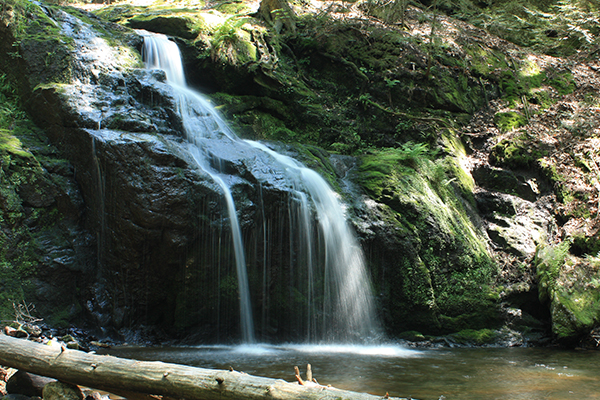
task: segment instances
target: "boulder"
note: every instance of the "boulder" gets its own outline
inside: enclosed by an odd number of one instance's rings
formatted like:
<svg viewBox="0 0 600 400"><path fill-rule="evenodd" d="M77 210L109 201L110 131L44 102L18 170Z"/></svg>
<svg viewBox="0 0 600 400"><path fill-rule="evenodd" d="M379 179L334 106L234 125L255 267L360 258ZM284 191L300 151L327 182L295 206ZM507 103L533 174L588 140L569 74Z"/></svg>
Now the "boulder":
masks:
<svg viewBox="0 0 600 400"><path fill-rule="evenodd" d="M84 396L81 390L78 386L58 381L54 381L46 385L43 390L43 400L83 400Z"/></svg>
<svg viewBox="0 0 600 400"><path fill-rule="evenodd" d="M481 190L474 193L478 208L486 220L486 227L489 238L500 248L523 259L530 259L534 256L537 246L546 244L555 237L558 231L550 210L542 203L534 203L513 195L489 191Z"/></svg>

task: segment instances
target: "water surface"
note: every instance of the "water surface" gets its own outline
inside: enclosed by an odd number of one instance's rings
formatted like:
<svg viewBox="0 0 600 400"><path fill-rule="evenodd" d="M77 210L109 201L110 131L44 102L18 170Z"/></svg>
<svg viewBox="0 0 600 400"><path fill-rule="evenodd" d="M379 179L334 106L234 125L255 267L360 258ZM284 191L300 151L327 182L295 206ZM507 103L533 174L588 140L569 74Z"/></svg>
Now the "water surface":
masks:
<svg viewBox="0 0 600 400"><path fill-rule="evenodd" d="M600 353L593 351L575 351L535 348L488 348L416 350L394 345L370 346L335 345L243 345L235 346L162 347L158 348L123 347L111 350L113 355L144 360L157 360L208 368L233 369L251 374L294 381L294 366L299 366L304 377L307 364L311 364L314 377L322 384L344 389L383 395L387 392L392 396L400 396L423 400L437 400L443 395L448 400L521 400L600 399Z"/></svg>

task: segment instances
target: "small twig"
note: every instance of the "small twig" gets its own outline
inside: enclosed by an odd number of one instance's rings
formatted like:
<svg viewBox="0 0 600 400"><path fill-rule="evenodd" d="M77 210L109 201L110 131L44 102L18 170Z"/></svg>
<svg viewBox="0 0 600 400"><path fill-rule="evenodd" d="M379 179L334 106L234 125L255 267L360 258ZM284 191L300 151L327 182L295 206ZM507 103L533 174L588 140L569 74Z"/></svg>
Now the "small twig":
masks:
<svg viewBox="0 0 600 400"><path fill-rule="evenodd" d="M296 365L294 368L295 372L295 376L297 380L300 385L304 385L304 382L302 378L301 377L299 369Z"/></svg>
<svg viewBox="0 0 600 400"><path fill-rule="evenodd" d="M526 116L527 123L530 123L530 115L529 104L525 95L524 94L521 98L523 104L523 108L525 113L525 118Z"/></svg>
<svg viewBox="0 0 600 400"><path fill-rule="evenodd" d="M31 315L35 310L35 306L32 304L28 304L24 301L21 303L16 303L18 304L13 303L13 308L15 312L15 318L16 322L25 324L26 323L32 324L38 322L42 321L44 319L37 318Z"/></svg>

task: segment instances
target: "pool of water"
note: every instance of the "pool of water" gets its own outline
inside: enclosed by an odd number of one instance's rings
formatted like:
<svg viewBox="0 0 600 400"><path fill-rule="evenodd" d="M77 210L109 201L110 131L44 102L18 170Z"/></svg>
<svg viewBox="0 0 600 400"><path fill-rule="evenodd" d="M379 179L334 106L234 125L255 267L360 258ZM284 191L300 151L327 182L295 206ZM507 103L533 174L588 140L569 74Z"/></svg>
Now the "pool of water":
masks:
<svg viewBox="0 0 600 400"><path fill-rule="evenodd" d="M294 366L298 366L304 377L307 364L311 364L314 377L322 384L344 389L382 395L388 392L391 396L410 397L421 400L438 400L442 395L448 400L519 400L600 399L600 351L574 351L540 348L486 348L415 350L396 345L366 346L322 345L243 345L230 346L162 347L158 348L124 347L115 348L110 351L112 355L143 360L163 361L207 368L232 369L250 374L295 381Z"/></svg>

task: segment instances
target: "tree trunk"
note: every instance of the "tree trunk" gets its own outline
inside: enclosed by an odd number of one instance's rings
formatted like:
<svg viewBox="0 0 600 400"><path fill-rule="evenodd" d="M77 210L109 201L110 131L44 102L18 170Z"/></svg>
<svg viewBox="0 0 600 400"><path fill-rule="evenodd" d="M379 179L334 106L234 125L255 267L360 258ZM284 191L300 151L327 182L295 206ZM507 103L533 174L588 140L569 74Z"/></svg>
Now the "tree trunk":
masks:
<svg viewBox="0 0 600 400"><path fill-rule="evenodd" d="M0 365L8 366L36 374L53 378L73 384L85 386L118 394L127 394L131 398L133 393L191 400L234 399L238 400L251 399L313 399L332 400L337 399L376 400L382 397L319 386L304 386L275 379L253 376L234 371L214 370L160 362L139 361L108 356L104 356L45 345L22 339L13 338L0 333Z"/></svg>

